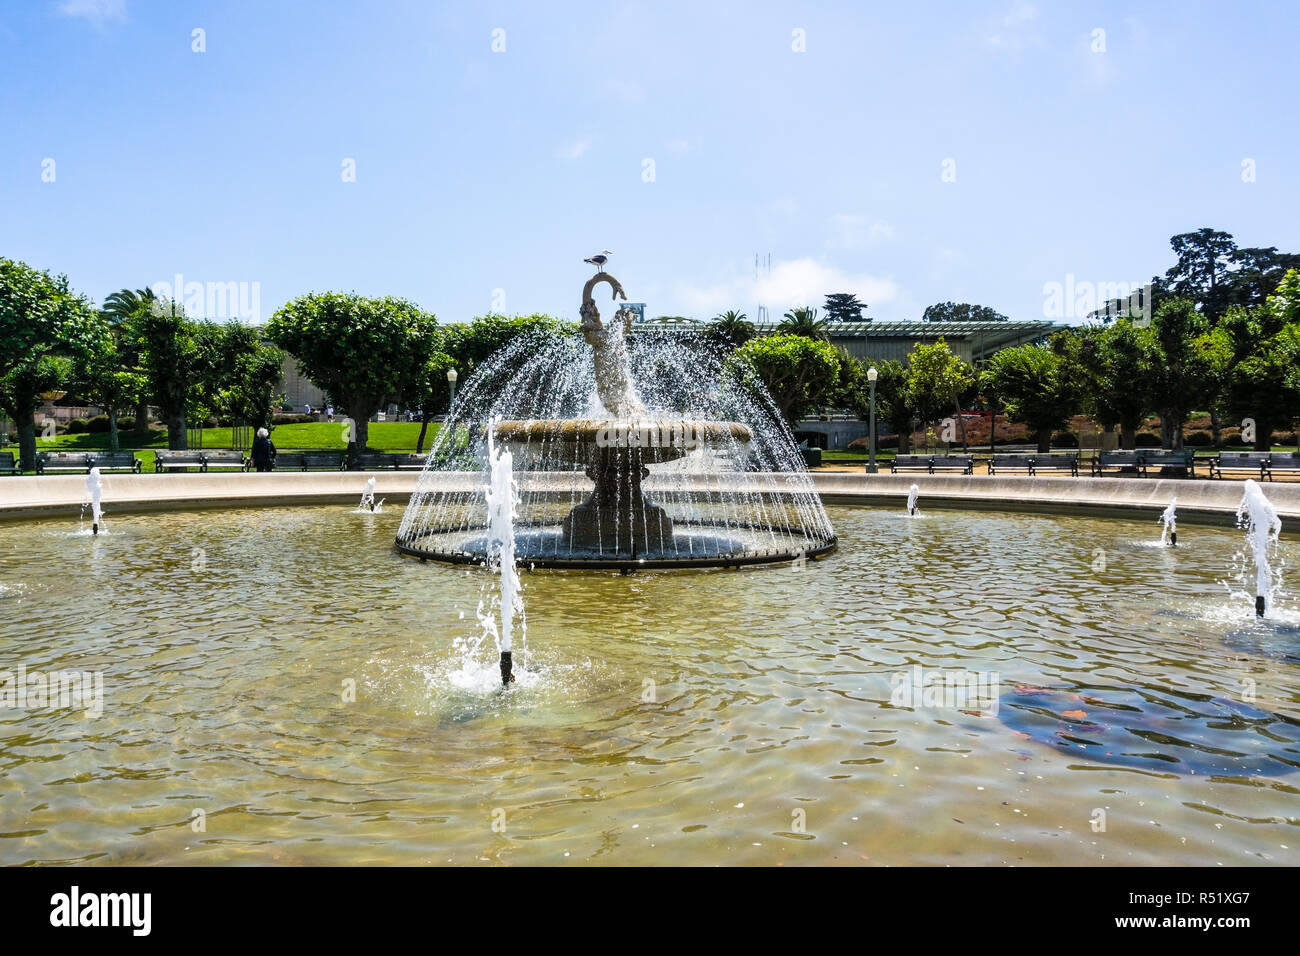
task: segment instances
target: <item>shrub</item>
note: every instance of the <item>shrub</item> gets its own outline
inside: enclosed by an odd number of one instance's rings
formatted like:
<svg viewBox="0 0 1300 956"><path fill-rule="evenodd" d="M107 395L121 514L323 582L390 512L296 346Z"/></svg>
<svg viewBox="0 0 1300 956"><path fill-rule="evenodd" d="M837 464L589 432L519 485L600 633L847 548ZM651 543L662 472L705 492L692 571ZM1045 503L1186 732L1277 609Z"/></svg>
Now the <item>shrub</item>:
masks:
<svg viewBox="0 0 1300 956"><path fill-rule="evenodd" d="M1277 445L1297 445L1297 434L1294 432L1286 432L1284 433L1275 433L1272 437L1272 444Z"/></svg>
<svg viewBox="0 0 1300 956"><path fill-rule="evenodd" d="M1140 448L1144 447L1149 448L1158 448L1162 446L1161 438L1157 435L1147 432L1141 432L1136 435L1135 441L1135 445Z"/></svg>
<svg viewBox="0 0 1300 956"><path fill-rule="evenodd" d="M273 417L273 425L302 424L306 424L315 422L315 418L304 414L278 414Z"/></svg>
<svg viewBox="0 0 1300 956"><path fill-rule="evenodd" d="M124 430L130 430L134 429L135 423L134 417L119 417L118 422L118 428Z"/></svg>
<svg viewBox="0 0 1300 956"><path fill-rule="evenodd" d="M886 448L891 449L897 449L899 446L899 436L895 434L881 437L878 437L877 446L878 450Z"/></svg>
<svg viewBox="0 0 1300 956"><path fill-rule="evenodd" d="M1184 437L1184 445L1187 447L1209 447L1213 445L1213 438L1210 433L1202 431L1197 431L1189 434Z"/></svg>
<svg viewBox="0 0 1300 956"><path fill-rule="evenodd" d="M1079 440L1077 436L1069 432L1060 432L1051 436L1050 443L1050 447L1071 448L1079 448Z"/></svg>
<svg viewBox="0 0 1300 956"><path fill-rule="evenodd" d="M108 415L97 415L87 420L87 432L92 433L106 433L110 431L110 425Z"/></svg>
<svg viewBox="0 0 1300 956"><path fill-rule="evenodd" d="M88 432L88 423L86 419L77 418L69 421L66 427L66 433L71 434L83 434Z"/></svg>

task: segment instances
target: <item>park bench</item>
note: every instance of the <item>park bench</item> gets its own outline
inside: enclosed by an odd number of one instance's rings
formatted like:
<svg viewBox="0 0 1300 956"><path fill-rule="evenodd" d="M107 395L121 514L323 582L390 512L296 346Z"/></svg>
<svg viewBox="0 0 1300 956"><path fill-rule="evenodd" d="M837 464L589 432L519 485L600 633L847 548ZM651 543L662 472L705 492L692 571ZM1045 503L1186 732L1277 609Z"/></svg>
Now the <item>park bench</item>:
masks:
<svg viewBox="0 0 1300 956"><path fill-rule="evenodd" d="M1285 472L1300 472L1300 453L1284 453L1282 454L1270 454L1263 475L1271 482L1275 473L1280 471Z"/></svg>
<svg viewBox="0 0 1300 956"><path fill-rule="evenodd" d="M137 474L141 472L142 463L133 452L111 452L91 453L87 455L87 468L98 467L101 471L116 470L127 470Z"/></svg>
<svg viewBox="0 0 1300 956"><path fill-rule="evenodd" d="M370 470L394 468L394 456L382 453L367 452L357 454L354 459L350 461L345 457L341 467L348 470Z"/></svg>
<svg viewBox="0 0 1300 956"><path fill-rule="evenodd" d="M36 474L41 475L51 471L71 471L88 472L90 467L87 461L89 456L83 452L42 452L37 454L35 462Z"/></svg>
<svg viewBox="0 0 1300 956"><path fill-rule="evenodd" d="M1031 477L1041 471L1067 471L1073 476L1078 477L1079 453L1047 453L1031 455Z"/></svg>
<svg viewBox="0 0 1300 956"><path fill-rule="evenodd" d="M13 452L0 452L0 474L21 474Z"/></svg>
<svg viewBox="0 0 1300 956"><path fill-rule="evenodd" d="M931 470L931 456L915 454L900 454L895 456L891 463L890 469L892 473L909 470L925 470L928 474Z"/></svg>
<svg viewBox="0 0 1300 956"><path fill-rule="evenodd" d="M930 466L931 475L936 471L958 471L962 474L967 475L973 474L974 457L969 455L937 455L931 457Z"/></svg>
<svg viewBox="0 0 1300 956"><path fill-rule="evenodd" d="M201 470L205 472L215 468L237 468L247 472L251 467L251 460L245 457L242 452L230 450L204 450L200 451L203 460Z"/></svg>
<svg viewBox="0 0 1300 956"><path fill-rule="evenodd" d="M428 460L428 454L405 453L388 456L394 459L394 467L399 470L406 469L422 470Z"/></svg>
<svg viewBox="0 0 1300 956"><path fill-rule="evenodd" d="M344 459L342 453L337 451L321 451L291 452L277 451L273 460L273 471L339 470Z"/></svg>
<svg viewBox="0 0 1300 956"><path fill-rule="evenodd" d="M1090 461L1090 472L1093 477L1101 477L1107 468L1114 468L1122 471L1131 470L1136 473L1141 471L1141 462L1139 453L1135 451L1102 451Z"/></svg>
<svg viewBox="0 0 1300 956"><path fill-rule="evenodd" d="M1224 472L1243 472L1262 480L1268 475L1269 452L1249 452L1247 453L1221 453L1209 461L1209 475L1211 479L1224 477Z"/></svg>
<svg viewBox="0 0 1300 956"><path fill-rule="evenodd" d="M995 454L989 458L988 469L989 475L994 475L1001 471L1010 470L1023 470L1033 476L1033 456L1022 454Z"/></svg>
<svg viewBox="0 0 1300 956"><path fill-rule="evenodd" d="M160 450L155 453L155 472L172 471L182 471L195 466L201 471L206 471L204 460L205 451L200 450Z"/></svg>
<svg viewBox="0 0 1300 956"><path fill-rule="evenodd" d="M1195 478L1195 452L1190 450L1152 450L1140 453L1140 469L1143 477L1146 477L1150 469L1170 469L1184 472L1187 478Z"/></svg>

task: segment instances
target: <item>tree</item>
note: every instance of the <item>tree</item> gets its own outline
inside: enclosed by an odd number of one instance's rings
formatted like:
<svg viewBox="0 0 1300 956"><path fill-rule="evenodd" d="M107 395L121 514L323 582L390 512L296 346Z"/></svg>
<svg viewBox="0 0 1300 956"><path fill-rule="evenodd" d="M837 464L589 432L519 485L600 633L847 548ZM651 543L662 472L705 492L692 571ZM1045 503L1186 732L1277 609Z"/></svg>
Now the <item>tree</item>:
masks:
<svg viewBox="0 0 1300 956"><path fill-rule="evenodd" d="M0 258L0 405L18 425L21 466L25 470L34 468L36 451L35 412L42 394L58 387L71 374L72 358L90 355L105 348L104 327L89 302L69 289L66 277L36 270L19 261Z"/></svg>
<svg viewBox="0 0 1300 956"><path fill-rule="evenodd" d="M192 398L191 391L199 381L203 360L195 324L186 317L180 303L160 298L140 304L124 323L140 359L146 382L146 389L167 427L169 450L187 449L186 416Z"/></svg>
<svg viewBox="0 0 1300 956"><path fill-rule="evenodd" d="M275 410L285 400L279 388L285 353L263 339L256 328L233 321L225 324L206 322L196 323L193 330L198 356L195 366L197 378L190 394L187 416L202 419L215 416L219 421L247 425L256 428L271 426Z"/></svg>
<svg viewBox="0 0 1300 956"><path fill-rule="evenodd" d="M1195 403L1200 401L1202 407L1214 404L1216 368L1223 363L1216 350L1217 343L1209 336L1208 321L1197 311L1193 300L1173 297L1158 308L1150 328L1142 329L1144 348L1147 358L1144 380L1149 383L1154 406L1161 419L1166 447L1183 448L1183 426Z"/></svg>
<svg viewBox="0 0 1300 956"><path fill-rule="evenodd" d="M1039 452L1049 452L1052 432L1065 427L1080 404L1077 383L1069 379L1069 365L1048 345L1026 345L1003 349L993 355L980 375L980 383L984 392L993 396L1001 403L1010 419L1025 424L1035 433Z"/></svg>
<svg viewBox="0 0 1300 956"><path fill-rule="evenodd" d="M1203 314L1212 321L1222 315L1230 303L1225 293L1231 289L1228 280L1229 266L1237 249L1235 241L1229 233L1204 227L1196 231L1173 236L1169 241L1179 261L1166 272L1164 286L1169 295L1190 300L1198 306Z"/></svg>
<svg viewBox="0 0 1300 956"><path fill-rule="evenodd" d="M755 378L765 387L786 422L794 427L816 406L834 401L839 395L840 354L830 344L799 335L788 334L767 336L754 339L737 349L729 360L731 371L738 373L744 382Z"/></svg>
<svg viewBox="0 0 1300 956"><path fill-rule="evenodd" d="M876 408L878 424L885 425L880 433L891 432L899 436L899 452L906 453L910 450L911 422L914 411L907 385L907 366L902 362L889 360L854 359L843 355L841 371L842 404L852 409L864 420L870 420L870 386L866 376L867 367L876 367L878 375L876 385Z"/></svg>
<svg viewBox="0 0 1300 956"><path fill-rule="evenodd" d="M563 322L549 315L539 314L508 316L493 314L473 318L469 323L450 323L442 327L440 350L457 361L457 370L463 374L482 364L485 360L519 339L539 331L565 333L576 332L576 324Z"/></svg>
<svg viewBox="0 0 1300 956"><path fill-rule="evenodd" d="M1229 415L1240 420L1251 419L1255 424L1255 450L1266 451L1271 447L1271 435L1278 426L1300 417L1300 377L1295 373L1300 347L1300 272L1291 270L1263 306L1248 309L1240 305L1231 306L1211 335L1218 363L1223 406Z"/></svg>
<svg viewBox="0 0 1300 956"><path fill-rule="evenodd" d="M923 313L922 322L965 322L988 321L1008 321L1008 317L986 306L946 301L928 306Z"/></svg>
<svg viewBox="0 0 1300 956"><path fill-rule="evenodd" d="M795 335L817 340L829 341L829 335L827 323L817 318L817 309L809 307L799 307L785 313L782 321L778 327L778 333L785 335Z"/></svg>
<svg viewBox="0 0 1300 956"><path fill-rule="evenodd" d="M754 338L758 334L755 326L749 322L745 314L732 309L714 318L708 326L705 334L707 339L714 344L727 348L737 348Z"/></svg>
<svg viewBox="0 0 1300 956"><path fill-rule="evenodd" d="M120 326L143 306L151 306L157 299L152 289L146 288L135 290L124 288L107 296L101 311L112 326ZM143 389L136 402L134 431L138 439L146 437L149 431L149 395ZM121 359L125 366L140 370L141 357L132 337L128 335L118 337Z"/></svg>
<svg viewBox="0 0 1300 956"><path fill-rule="evenodd" d="M835 293L826 295L825 302L825 312L827 320L831 322L850 322L871 321L870 317L865 319L862 313L867 307L866 303L859 301L856 295L851 293Z"/></svg>
<svg viewBox="0 0 1300 956"><path fill-rule="evenodd" d="M1085 410L1107 429L1119 427L1120 433L1120 447L1131 450L1136 447L1136 432L1152 409L1150 392L1145 383L1145 371L1147 360L1143 335L1130 318L1123 318L1104 328L1085 333L1081 343L1081 361L1085 386L1083 403Z"/></svg>
<svg viewBox="0 0 1300 956"><path fill-rule="evenodd" d="M428 425L434 416L449 411L451 396L450 384L447 378L448 371L456 368L457 360L439 348L430 354L418 380L416 388L407 397L409 405L420 412L421 427L417 442L417 453L423 452Z"/></svg>
<svg viewBox="0 0 1300 956"><path fill-rule="evenodd" d="M120 412L137 404L146 388L146 377L136 366L133 360L134 349L124 324L114 324L101 312L99 318L102 323L102 349L79 356L72 369L72 388L92 404L104 409L109 419L109 450L115 453L120 450L118 419Z"/></svg>
<svg viewBox="0 0 1300 956"><path fill-rule="evenodd" d="M354 423L349 446L350 457L367 447L369 419L388 401L417 390L417 384L439 342L437 319L408 301L393 297L367 298L351 293L308 293L287 303L272 316L266 327L266 337L295 358L306 377L323 389Z"/></svg>
<svg viewBox="0 0 1300 956"><path fill-rule="evenodd" d="M946 416L949 409L955 409L963 447L966 443L964 421L961 414L960 397L975 384L975 376L971 367L949 349L942 337L932 344L917 343L909 355L906 382L911 406L923 421L928 424Z"/></svg>

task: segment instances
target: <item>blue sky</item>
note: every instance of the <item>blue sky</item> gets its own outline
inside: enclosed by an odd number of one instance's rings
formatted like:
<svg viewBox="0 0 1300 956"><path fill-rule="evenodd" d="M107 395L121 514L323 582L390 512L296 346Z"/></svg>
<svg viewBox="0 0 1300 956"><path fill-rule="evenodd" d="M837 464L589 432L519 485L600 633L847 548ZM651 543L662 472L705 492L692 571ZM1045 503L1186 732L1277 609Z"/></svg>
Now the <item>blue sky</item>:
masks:
<svg viewBox="0 0 1300 956"><path fill-rule="evenodd" d="M495 310L576 316L585 255L610 247L612 270L649 313L708 317L725 308L780 312L833 291L857 291L877 319L914 319L932 301L976 301L1020 319L1043 318L1046 282L1139 282L1172 264L1168 236L1207 225L1232 232L1240 243L1300 251L1300 130L1295 121L1297 7L1287 3L654 3L172 2L129 0L36 0L6 3L0 15L0 254L69 275L74 287L99 301L112 290L173 281L258 283L261 319L294 295L323 288L405 296L450 322ZM773 270L755 279L754 254L771 255ZM192 52L194 30L201 29L206 52ZM347 159L355 161L355 182L342 181ZM1242 181L1244 161L1253 161L1255 182Z"/></svg>

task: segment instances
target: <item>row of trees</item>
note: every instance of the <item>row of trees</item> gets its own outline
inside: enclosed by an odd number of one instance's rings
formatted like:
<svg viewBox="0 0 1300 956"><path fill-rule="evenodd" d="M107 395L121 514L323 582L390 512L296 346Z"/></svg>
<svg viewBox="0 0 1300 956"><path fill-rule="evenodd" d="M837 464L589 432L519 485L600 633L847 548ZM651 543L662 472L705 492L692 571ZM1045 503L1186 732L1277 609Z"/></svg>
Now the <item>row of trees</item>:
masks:
<svg viewBox="0 0 1300 956"><path fill-rule="evenodd" d="M790 333L755 338L741 345L734 354L757 369L786 420L793 426L817 406L843 406L867 415L869 392L865 371L872 364L878 369L877 411L888 430L896 431L905 450L914 419L927 425L951 416L962 429L962 408L980 407L1006 413L1009 419L1026 425L1046 452L1053 432L1067 428L1073 415L1088 414L1107 431L1118 430L1120 447L1135 448L1137 431L1149 415L1158 415L1169 447L1182 448L1184 426L1193 409L1209 410L1223 420L1252 425L1255 448L1267 450L1273 431L1300 417L1300 270L1287 272L1273 293L1256 306L1232 305L1215 324L1188 298L1166 298L1149 323L1136 317L1056 332L1045 343L1006 348L994 354L978 371L960 358L943 341L915 346L907 362L856 360L814 335Z"/></svg>
<svg viewBox="0 0 1300 956"><path fill-rule="evenodd" d="M152 292L124 290L109 297L101 310L69 288L66 277L39 271L14 260L0 259L0 408L16 422L23 468L33 468L36 448L35 412L43 402L65 393L106 410L110 427L110 450L119 450L118 416L124 411L136 409L135 429L148 433L148 406L155 406L167 425L170 447L185 448L187 418L220 418L257 425L267 423L280 398L275 394L284 355L247 326L196 321L187 318L179 304L156 298Z"/></svg>

